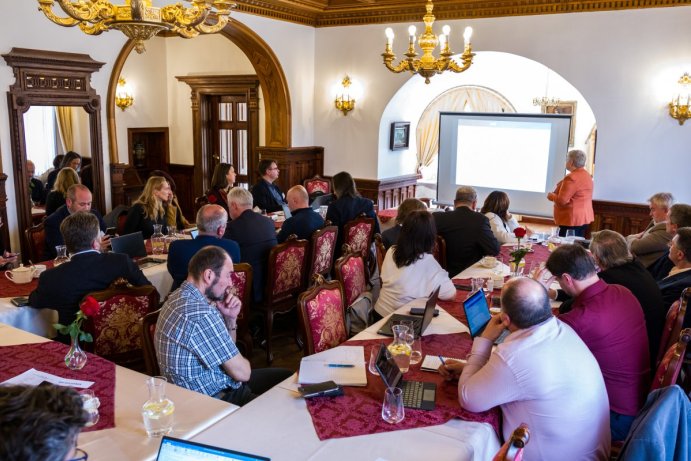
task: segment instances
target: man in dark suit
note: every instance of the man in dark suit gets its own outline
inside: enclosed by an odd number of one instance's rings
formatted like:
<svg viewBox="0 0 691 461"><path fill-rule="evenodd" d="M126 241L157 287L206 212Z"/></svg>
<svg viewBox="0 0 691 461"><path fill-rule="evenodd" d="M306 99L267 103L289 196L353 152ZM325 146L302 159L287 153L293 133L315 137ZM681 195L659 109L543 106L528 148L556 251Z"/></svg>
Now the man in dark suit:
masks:
<svg viewBox="0 0 691 461"><path fill-rule="evenodd" d="M220 205L208 204L200 208L196 217L196 223L199 233L195 239L191 240L183 239L174 241L169 248L167 263L167 268L173 279L172 291L176 290L188 276L188 265L193 256L202 248L209 245L223 248L230 256L233 262L240 262L240 248L237 242L223 238L228 220L228 216L225 210Z"/></svg>
<svg viewBox="0 0 691 461"><path fill-rule="evenodd" d="M679 299L683 290L688 287L691 287L691 227L678 228L676 234L672 240L670 248L669 257L674 266L669 275L658 282L658 285L662 293L664 303L669 308L673 303ZM687 328L691 326L691 315L688 308L684 319L683 328Z"/></svg>
<svg viewBox="0 0 691 461"><path fill-rule="evenodd" d="M279 169L275 161L269 159L265 159L260 161L258 169L261 176L260 180L252 186L251 193L253 197L253 204L268 213L269 212L281 211L285 202L283 198L283 194L280 190L274 183L279 178Z"/></svg>
<svg viewBox="0 0 691 461"><path fill-rule="evenodd" d="M309 196L305 188L301 184L291 188L287 194L287 200L292 216L285 220L277 236L278 243L283 243L291 234L295 234L299 239L310 239L313 232L324 226L324 219L315 211L309 205Z"/></svg>
<svg viewBox="0 0 691 461"><path fill-rule="evenodd" d="M60 229L61 224L65 218L72 214L80 211L89 212L97 218L101 232L106 232L106 226L100 213L96 209L91 209L92 201L92 195L88 188L80 184L75 184L68 189L66 197L66 204L57 209L54 213L47 217L44 222L45 234L45 239L44 260L54 259L57 255L55 247L64 244L63 236ZM109 246L109 236L104 236L100 240L101 248L105 248Z"/></svg>
<svg viewBox="0 0 691 461"><path fill-rule="evenodd" d="M499 244L492 232L488 219L482 214L475 211L477 200L477 194L474 188L467 186L462 186L457 189L454 205L455 209L450 212L433 214L437 229L437 233L445 239L446 243L447 266L449 274L453 277L485 256L496 256L499 252Z"/></svg>
<svg viewBox="0 0 691 461"><path fill-rule="evenodd" d="M54 309L58 311L59 322L65 326L73 321L79 308L79 302L88 293L105 289L116 279L120 277L126 278L134 286L150 285L150 283L136 264L126 254L110 253L100 253L99 221L93 214L86 212L77 212L65 218L60 227L68 251L71 256L70 261L45 271L40 276L37 288L30 294L29 303L30 307ZM57 336L60 341L68 342L70 338L63 336Z"/></svg>
<svg viewBox="0 0 691 461"><path fill-rule="evenodd" d="M45 201L43 200L44 194L44 187L42 182L38 179L34 177L35 171L35 165L31 160L27 160L26 165L27 177L29 190L31 201L35 204L41 204Z"/></svg>
<svg viewBox="0 0 691 461"><path fill-rule="evenodd" d="M691 227L691 205L683 204L676 204L671 206L668 212L666 223L666 231L672 235L676 234L678 228L687 227ZM674 266L673 262L669 259L669 249L647 268L653 277L658 282L669 275Z"/></svg>
<svg viewBox="0 0 691 461"><path fill-rule="evenodd" d="M227 226L224 237L236 241L240 245L241 262L249 263L253 270L253 302L261 302L263 298L269 252L277 243L275 227L272 220L253 211L253 200L251 192L239 187L234 187L228 194L228 202L229 210L232 220Z"/></svg>

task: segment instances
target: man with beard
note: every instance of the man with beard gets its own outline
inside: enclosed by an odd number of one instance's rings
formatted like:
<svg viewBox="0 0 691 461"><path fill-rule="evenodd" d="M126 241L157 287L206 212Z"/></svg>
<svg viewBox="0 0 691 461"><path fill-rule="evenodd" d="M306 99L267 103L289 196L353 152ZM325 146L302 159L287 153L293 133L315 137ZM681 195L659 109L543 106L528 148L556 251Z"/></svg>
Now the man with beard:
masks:
<svg viewBox="0 0 691 461"><path fill-rule="evenodd" d="M249 361L242 356L235 345L238 316L241 310L241 301L231 293L233 263L226 250L215 246L206 246L196 253L189 263L187 280L169 297L162 308L157 324L154 341L161 372L174 384L242 406L292 374L289 370L274 368L252 370Z"/></svg>

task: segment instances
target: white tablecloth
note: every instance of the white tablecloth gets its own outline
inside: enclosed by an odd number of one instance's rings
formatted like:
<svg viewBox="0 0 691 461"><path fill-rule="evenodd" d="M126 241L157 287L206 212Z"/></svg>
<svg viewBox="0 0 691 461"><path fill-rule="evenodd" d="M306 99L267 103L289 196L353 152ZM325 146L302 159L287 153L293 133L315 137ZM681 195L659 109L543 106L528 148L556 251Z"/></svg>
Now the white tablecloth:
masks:
<svg viewBox="0 0 691 461"><path fill-rule="evenodd" d="M11 302L11 298L0 298L0 322L44 337L51 338L55 336L55 332L51 325L57 321L57 312L49 309L35 309L28 306L19 307L14 306ZM173 281L171 275L168 273L166 264L162 263L142 270L144 274L153 286L157 288L162 300L169 294ZM156 255L156 259L166 259L168 255Z"/></svg>
<svg viewBox="0 0 691 461"><path fill-rule="evenodd" d="M221 420L191 439L199 442L269 457L274 461L289 460L356 460L419 461L424 459L466 461L472 460L485 461L492 458L499 448L499 441L490 424L468 422L454 419L444 425L322 441L318 439L304 401L292 390L296 378L293 376L264 394L229 417ZM434 319L424 334L440 334L467 331L466 327L440 308L440 315ZM358 334L354 339L383 338L376 333L385 319ZM398 311L407 312L410 306L404 306Z"/></svg>
<svg viewBox="0 0 691 461"><path fill-rule="evenodd" d="M87 452L90 459L101 461L151 460L155 458L160 442L160 438L147 438L142 420L141 407L148 399L148 391L145 382L148 376L116 365L115 412L115 428L79 434L78 446ZM238 407L216 399L169 384L165 395L175 403L175 426L171 436L187 439L191 437L235 411ZM46 339L0 323L0 346L42 342Z"/></svg>

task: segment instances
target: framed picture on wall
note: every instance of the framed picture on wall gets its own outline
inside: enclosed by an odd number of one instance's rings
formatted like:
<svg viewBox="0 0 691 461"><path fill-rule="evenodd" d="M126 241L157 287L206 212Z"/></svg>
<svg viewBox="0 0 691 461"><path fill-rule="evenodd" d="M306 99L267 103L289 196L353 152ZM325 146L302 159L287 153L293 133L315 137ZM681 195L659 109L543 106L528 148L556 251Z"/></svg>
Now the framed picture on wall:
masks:
<svg viewBox="0 0 691 461"><path fill-rule="evenodd" d="M391 122L390 137L390 150L398 150L407 149L409 146L410 122Z"/></svg>
<svg viewBox="0 0 691 461"><path fill-rule="evenodd" d="M555 105L542 105L542 113L549 114L555 114L570 115L571 119L568 147L574 147L574 138L576 118L576 111L577 101L561 101Z"/></svg>

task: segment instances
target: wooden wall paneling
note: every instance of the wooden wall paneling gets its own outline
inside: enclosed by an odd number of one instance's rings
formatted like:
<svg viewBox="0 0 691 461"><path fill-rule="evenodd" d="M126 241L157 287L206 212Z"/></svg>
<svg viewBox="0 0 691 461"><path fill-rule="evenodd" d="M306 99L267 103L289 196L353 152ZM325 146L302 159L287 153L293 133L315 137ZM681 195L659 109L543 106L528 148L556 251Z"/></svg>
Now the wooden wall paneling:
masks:
<svg viewBox="0 0 691 461"><path fill-rule="evenodd" d="M357 188L361 195L374 201L379 210L390 208L396 208L401 202L407 198L414 198L416 190L417 181L421 176L418 174L410 174L390 178L378 179L367 179L355 178Z"/></svg>
<svg viewBox="0 0 691 461"><path fill-rule="evenodd" d="M276 183L281 190L285 193L291 187L295 185L302 184L304 180L312 177L317 174L323 175L323 168L324 148L319 146L301 147L275 147L261 146L257 148L258 158L257 163L263 159L271 159L275 161L280 170L279 178ZM253 184L259 179L256 172L249 184Z"/></svg>
<svg viewBox="0 0 691 461"><path fill-rule="evenodd" d="M0 228L0 242L2 242L5 249L9 251L10 249L9 231L7 221L7 206L6 183L8 176L0 171L0 218L3 224Z"/></svg>
<svg viewBox="0 0 691 461"><path fill-rule="evenodd" d="M595 219L591 227L591 231L609 229L620 233L625 236L643 231L650 222L649 209L648 204L639 204L609 201L593 200L593 206Z"/></svg>
<svg viewBox="0 0 691 461"><path fill-rule="evenodd" d="M178 200L180 206L186 219L192 223L195 221L194 204L195 200L194 189L194 177L195 165L168 164L167 170L170 174L176 184L176 193Z"/></svg>

